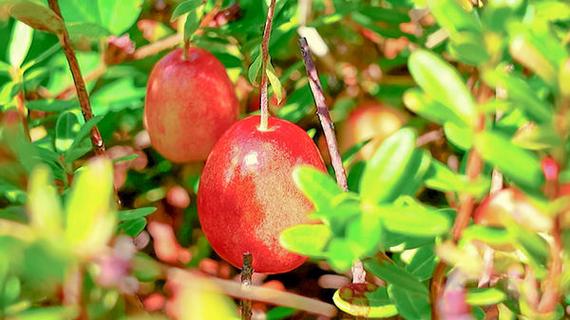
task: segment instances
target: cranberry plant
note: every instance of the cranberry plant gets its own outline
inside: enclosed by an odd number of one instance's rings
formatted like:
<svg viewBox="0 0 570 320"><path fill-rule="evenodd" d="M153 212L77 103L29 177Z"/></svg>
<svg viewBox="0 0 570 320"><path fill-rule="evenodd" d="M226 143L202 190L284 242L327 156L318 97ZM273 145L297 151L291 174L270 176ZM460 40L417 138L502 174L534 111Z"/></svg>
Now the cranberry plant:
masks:
<svg viewBox="0 0 570 320"><path fill-rule="evenodd" d="M569 131L570 121L570 4L563 0L367 0L359 1L337 0L0 0L0 319L278 319L357 318L450 319L561 319L569 316L568 216L570 203Z"/></svg>

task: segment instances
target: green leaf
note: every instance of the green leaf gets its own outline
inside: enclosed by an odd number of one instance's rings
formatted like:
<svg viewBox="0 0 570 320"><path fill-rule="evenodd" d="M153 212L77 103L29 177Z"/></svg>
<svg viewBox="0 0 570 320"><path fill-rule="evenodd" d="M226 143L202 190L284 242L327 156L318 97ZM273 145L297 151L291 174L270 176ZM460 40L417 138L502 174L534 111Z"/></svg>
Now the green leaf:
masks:
<svg viewBox="0 0 570 320"><path fill-rule="evenodd" d="M390 301L386 292L386 289L382 287L376 288L376 290L372 292L366 291L363 298L360 294L354 296L355 293L349 293L350 299L344 298L342 292L346 290L351 290L350 286L337 289L333 296L333 301L338 308L347 313L356 317L377 318L387 318L396 316L399 312L394 305Z"/></svg>
<svg viewBox="0 0 570 320"><path fill-rule="evenodd" d="M488 193L490 185L490 180L484 177L480 177L476 180L472 181L465 176L457 173L448 168L447 166L436 160L432 160L431 165L426 177L425 182L426 186L432 189L444 192L462 192L471 194L479 198L480 197Z"/></svg>
<svg viewBox="0 0 570 320"><path fill-rule="evenodd" d="M428 295L411 292L397 285L399 284L392 283L388 287L388 292L397 308L400 315L406 319L431 319L431 309Z"/></svg>
<svg viewBox="0 0 570 320"><path fill-rule="evenodd" d="M172 22L174 21L181 16L192 11L197 9L202 3L202 0L188 0L181 2L174 10L171 17L170 21Z"/></svg>
<svg viewBox="0 0 570 320"><path fill-rule="evenodd" d="M326 255L331 266L336 270L340 272L343 272L350 269L353 263L359 256L359 248L353 243L345 239L339 238L333 238L330 242L327 249Z"/></svg>
<svg viewBox="0 0 570 320"><path fill-rule="evenodd" d="M37 30L46 31L58 34L62 33L64 26L62 21L53 11L43 4L30 0L4 0L0 2L0 12L4 12L19 20Z"/></svg>
<svg viewBox="0 0 570 320"><path fill-rule="evenodd" d="M424 281L430 279L436 264L436 256L432 245L421 246L415 253L413 257L409 264L406 266L406 270L409 272L419 280Z"/></svg>
<svg viewBox="0 0 570 320"><path fill-rule="evenodd" d="M72 319L76 318L80 313L77 307L73 306L66 307L60 306L44 306L38 307L31 308L17 314L17 319L22 320L51 320Z"/></svg>
<svg viewBox="0 0 570 320"><path fill-rule="evenodd" d="M140 208L128 210L123 210L118 212L118 219L119 221L123 221L132 220L148 216L149 215L156 211L156 207L142 207L144 208Z"/></svg>
<svg viewBox="0 0 570 320"><path fill-rule="evenodd" d="M532 123L520 128L519 128L512 140L514 144L528 150L543 150L556 147L562 144L561 138L551 124L537 125Z"/></svg>
<svg viewBox="0 0 570 320"><path fill-rule="evenodd" d="M505 293L500 290L496 288L472 288L468 290L466 297L466 302L471 305L476 306L480 306L495 305L500 303L504 301L507 297Z"/></svg>
<svg viewBox="0 0 570 320"><path fill-rule="evenodd" d="M413 88L406 91L403 97L403 100L407 108L426 119L442 125L447 122L451 122L459 126L464 125L464 121L443 104L435 100L418 88Z"/></svg>
<svg viewBox="0 0 570 320"><path fill-rule="evenodd" d="M135 237L139 235L145 228L147 224L147 220L143 217L139 217L139 218L130 219L123 222L119 224L119 227L128 235L132 237Z"/></svg>
<svg viewBox="0 0 570 320"><path fill-rule="evenodd" d="M8 49L8 56L10 64L17 69L21 66L27 55L33 38L33 29L27 25L17 20L13 26L11 40Z"/></svg>
<svg viewBox="0 0 570 320"><path fill-rule="evenodd" d="M532 120L534 120L539 123L552 123L553 114L552 109L537 96L534 91L525 80L513 75L505 73L504 71L495 70L486 72L483 75L483 79L490 85L494 87L500 87L506 90L508 94L508 99L512 101Z"/></svg>
<svg viewBox="0 0 570 320"><path fill-rule="evenodd" d="M106 29L113 34L120 35L126 31L137 21L142 9L143 0L123 0L119 1L113 0L94 0L90 1L76 0L66 0L60 2L61 11L66 22L79 23L91 23L99 25Z"/></svg>
<svg viewBox="0 0 570 320"><path fill-rule="evenodd" d="M459 148L463 150L468 150L472 148L474 136L473 135L473 130L464 126L459 126L454 123L450 122L446 122L444 125L444 132L449 141Z"/></svg>
<svg viewBox="0 0 570 320"><path fill-rule="evenodd" d="M319 224L312 225L302 224L285 229L281 234L279 240L281 245L288 250L303 255L313 257L324 257L324 250L332 235L331 231L327 226Z"/></svg>
<svg viewBox="0 0 570 320"><path fill-rule="evenodd" d="M439 211L425 208L418 205L404 207L396 206L376 207L370 210L379 217L386 229L393 232L420 237L434 237L442 234L448 231L451 225L447 216Z"/></svg>
<svg viewBox="0 0 570 320"><path fill-rule="evenodd" d="M483 225L471 225L464 230L462 234L462 241L467 241L476 240L481 241L490 245L497 246L501 246L503 245L508 246L512 244L513 240L512 236L507 230L503 229L481 226Z"/></svg>
<svg viewBox="0 0 570 320"><path fill-rule="evenodd" d="M533 269L537 278L542 279L546 274L546 270L547 262L549 258L548 253L549 251L547 242L540 236L534 232L530 232L513 223L509 223L507 228L512 237L517 240L513 244L522 252L527 259L527 262Z"/></svg>
<svg viewBox="0 0 570 320"><path fill-rule="evenodd" d="M414 276L404 269L392 262L375 259L368 259L364 261L366 269L371 271L375 275L381 279L384 280L390 284L393 284L404 290L421 295L429 294L427 288Z"/></svg>
<svg viewBox="0 0 570 320"><path fill-rule="evenodd" d="M103 118L102 116L96 116L91 119L83 125L76 135L74 140L71 146L67 150L64 155L65 161L69 163L77 159L75 151L79 150L82 143L89 135L92 128L96 126ZM86 153L91 149L91 145L86 149ZM79 151L85 152L85 149Z"/></svg>
<svg viewBox="0 0 570 320"><path fill-rule="evenodd" d="M282 102L283 94L283 89L280 81L275 72L271 63L269 63L267 68L266 70L267 76L272 88L273 93L277 99L278 103Z"/></svg>
<svg viewBox="0 0 570 320"><path fill-rule="evenodd" d="M540 162L536 155L530 152L513 145L509 139L498 133L490 131L486 131L476 136L475 143L476 148L485 160L495 166L508 178L512 180L519 186L537 190L544 184L544 177L541 169Z"/></svg>
<svg viewBox="0 0 570 320"><path fill-rule="evenodd" d="M69 23L66 23L66 26L71 38L72 42L81 44L86 42L89 43L97 41L102 39L110 35L110 32L106 29L98 24L93 23L89 22L73 22Z"/></svg>
<svg viewBox="0 0 570 320"><path fill-rule="evenodd" d="M489 60L490 56L485 47L482 43L482 39L480 35L469 32L460 32L454 37L453 41L448 43L448 49L452 56L458 60L467 64L477 66L483 64Z"/></svg>
<svg viewBox="0 0 570 320"><path fill-rule="evenodd" d="M383 232L381 222L376 215L365 212L363 212L360 217L350 222L346 228L346 239L356 244L359 248L358 253L359 257L366 255L370 255L375 253L382 238Z"/></svg>
<svg viewBox="0 0 570 320"><path fill-rule="evenodd" d="M57 191L52 184L49 169L43 165L39 165L34 170L30 178L27 207L30 215L30 220L31 224L38 233L52 239L60 239L63 231L63 214L59 197Z"/></svg>
<svg viewBox="0 0 570 320"><path fill-rule="evenodd" d="M521 25L516 25L519 27L513 27L514 34L510 43L510 52L514 59L534 72L553 88L557 88L558 81L557 76L559 70L564 59L568 58L568 53L559 39L547 32L532 31L527 29Z"/></svg>
<svg viewBox="0 0 570 320"><path fill-rule="evenodd" d="M462 119L465 124L473 127L476 117L476 112L475 103L471 94L465 85L461 77L453 67L441 58L433 53L425 50L418 49L411 54L408 63L410 72L420 87L430 96L450 109L458 118Z"/></svg>
<svg viewBox="0 0 570 320"><path fill-rule="evenodd" d="M331 207L331 202L334 197L342 193L342 191L328 174L321 171L311 166L306 165L296 166L293 172L293 180L298 189L313 203L316 211L328 211Z"/></svg>
<svg viewBox="0 0 570 320"><path fill-rule="evenodd" d="M468 12L461 7L458 1L452 0L428 0L428 4L431 13L436 19L439 25L441 26L449 32L454 41L460 31L469 31L475 34L481 33L481 24L475 14L475 10Z"/></svg>
<svg viewBox="0 0 570 320"><path fill-rule="evenodd" d="M198 29L200 22L201 15L199 14L198 10L194 10L196 11L191 11L187 16L184 26L184 39L187 40L191 39L196 30Z"/></svg>
<svg viewBox="0 0 570 320"><path fill-rule="evenodd" d="M292 317L297 311L296 309L288 307L283 307L279 306L271 309L266 313L266 319L269 320L277 320L288 319Z"/></svg>
<svg viewBox="0 0 570 320"><path fill-rule="evenodd" d="M415 148L416 138L414 131L408 128L404 128L389 136L376 151L368 163L363 173L360 184L361 197L365 201L372 203L376 203L387 202L393 200L399 196L409 178L414 173L410 171L417 166L421 160L421 155L414 152Z"/></svg>
<svg viewBox="0 0 570 320"><path fill-rule="evenodd" d="M261 54L258 53L258 54L253 61L248 70L248 77L249 81L251 84L255 84L257 80L257 78L260 72L262 64L262 58Z"/></svg>
<svg viewBox="0 0 570 320"><path fill-rule="evenodd" d="M0 293L0 304L5 308L13 303L17 302L18 297L20 296L21 290L21 282L17 277L13 276L9 276L1 283L3 287Z"/></svg>
<svg viewBox="0 0 570 320"><path fill-rule="evenodd" d="M119 1L115 0L98 0L99 13L101 24L113 34L119 35L128 30L137 20L142 10L143 0L123 0Z"/></svg>
<svg viewBox="0 0 570 320"><path fill-rule="evenodd" d="M137 279L141 281L146 282L154 281L161 276L162 272L162 268L159 262L155 260L146 254L137 251L133 259L133 273Z"/></svg>
<svg viewBox="0 0 570 320"><path fill-rule="evenodd" d="M37 100L27 101L26 106L29 110L34 110L48 112L61 112L69 110L77 107L78 105L77 101L69 100L46 99L44 100Z"/></svg>
<svg viewBox="0 0 570 320"><path fill-rule="evenodd" d="M66 237L67 243L71 245L80 253L85 255L94 254L103 248L111 237L113 233L115 222L115 216L113 213L113 174L111 160L100 158L96 158L88 163L81 171L75 179L69 197L66 207Z"/></svg>
<svg viewBox="0 0 570 320"><path fill-rule="evenodd" d="M54 142L56 151L62 153L67 151L73 145L74 139L77 135L80 130L81 126L78 118L76 114L72 112L65 112L59 115L56 125L55 142Z"/></svg>

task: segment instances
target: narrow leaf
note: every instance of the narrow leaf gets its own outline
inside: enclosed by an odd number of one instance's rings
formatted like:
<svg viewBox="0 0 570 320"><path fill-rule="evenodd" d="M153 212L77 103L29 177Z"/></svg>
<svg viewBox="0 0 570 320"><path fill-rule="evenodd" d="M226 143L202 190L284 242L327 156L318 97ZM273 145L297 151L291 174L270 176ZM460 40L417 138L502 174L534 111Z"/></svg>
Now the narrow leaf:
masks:
<svg viewBox="0 0 570 320"><path fill-rule="evenodd" d="M421 154L414 154L416 136L412 129L404 128L395 133L385 140L367 164L361 179L360 184L361 196L363 200L373 203L377 203L391 201L398 197L410 175L412 175L411 169L418 165L421 160Z"/></svg>
<svg viewBox="0 0 570 320"><path fill-rule="evenodd" d="M530 188L535 190L542 186L544 179L541 169L540 162L537 156L533 153L520 148L512 144L510 140L502 135L491 131L486 131L477 136L475 142L476 147L484 159L499 169L507 178L511 179L520 186Z"/></svg>
<svg viewBox="0 0 570 320"><path fill-rule="evenodd" d="M424 50L416 50L411 54L408 64L410 72L418 84L427 94L447 107L459 118L466 124L472 126L476 117L475 103L471 94L467 88L458 72L448 63L438 56L431 52Z"/></svg>

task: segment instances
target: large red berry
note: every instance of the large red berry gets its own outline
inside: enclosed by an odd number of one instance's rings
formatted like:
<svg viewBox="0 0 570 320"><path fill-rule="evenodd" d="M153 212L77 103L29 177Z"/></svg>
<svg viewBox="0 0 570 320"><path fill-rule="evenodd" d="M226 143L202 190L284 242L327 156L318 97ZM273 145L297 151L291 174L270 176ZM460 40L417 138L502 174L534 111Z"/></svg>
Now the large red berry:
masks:
<svg viewBox="0 0 570 320"><path fill-rule="evenodd" d="M290 122L270 117L268 130L258 130L260 116L252 116L238 122L225 132L213 149L208 158L201 177L197 200L198 212L203 231L214 249L221 257L237 267L242 267L242 255L247 252L252 254L254 271L264 273L280 273L290 271L303 263L306 258L289 252L279 245L279 234L285 229L294 225L308 222L307 214L312 208L311 204L295 186L292 177L292 172L295 166L303 164L311 165L321 170L326 170L317 148L305 131Z"/></svg>
<svg viewBox="0 0 570 320"><path fill-rule="evenodd" d="M145 116L146 124L153 147L166 158L175 162L185 162L205 160L213 146L226 129L230 127L237 119L239 105L231 82L223 65L210 53L200 48L189 48L188 53L188 58L184 60L182 48L175 50L164 57L154 66L149 78L145 106Z"/></svg>

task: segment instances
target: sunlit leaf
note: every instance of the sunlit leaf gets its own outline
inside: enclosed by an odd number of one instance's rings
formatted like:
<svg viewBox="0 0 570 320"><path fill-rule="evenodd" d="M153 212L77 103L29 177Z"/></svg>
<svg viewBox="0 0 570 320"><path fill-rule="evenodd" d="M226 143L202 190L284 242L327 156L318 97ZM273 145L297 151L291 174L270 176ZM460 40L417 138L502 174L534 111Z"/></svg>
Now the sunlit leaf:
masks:
<svg viewBox="0 0 570 320"><path fill-rule="evenodd" d="M92 254L101 250L110 238L114 230L115 218L113 206L113 178L112 165L109 159L98 158L89 162L81 171L75 179L66 207L66 240L71 245L80 253L86 255Z"/></svg>
<svg viewBox="0 0 570 320"><path fill-rule="evenodd" d="M27 206L29 211L31 224L38 233L52 239L60 239L63 229L63 215L61 203L56 189L52 184L49 169L42 165L35 168L30 178L28 200Z"/></svg>
<svg viewBox="0 0 570 320"><path fill-rule="evenodd" d="M314 257L323 257L325 248L332 234L329 228L324 225L317 224L315 225L297 225L287 229L282 232L279 240L282 246L288 250L299 254Z"/></svg>
<svg viewBox="0 0 570 320"><path fill-rule="evenodd" d="M408 64L410 72L418 84L427 94L447 107L459 118L467 125L473 125L476 117L475 103L471 94L465 85L463 80L455 69L441 58L430 51L422 50L416 50L411 54Z"/></svg>
<svg viewBox="0 0 570 320"><path fill-rule="evenodd" d="M15 68L19 68L22 64L26 57L32 41L33 35L33 29L29 26L17 20L13 27L11 40L8 49L8 55L10 64Z"/></svg>

